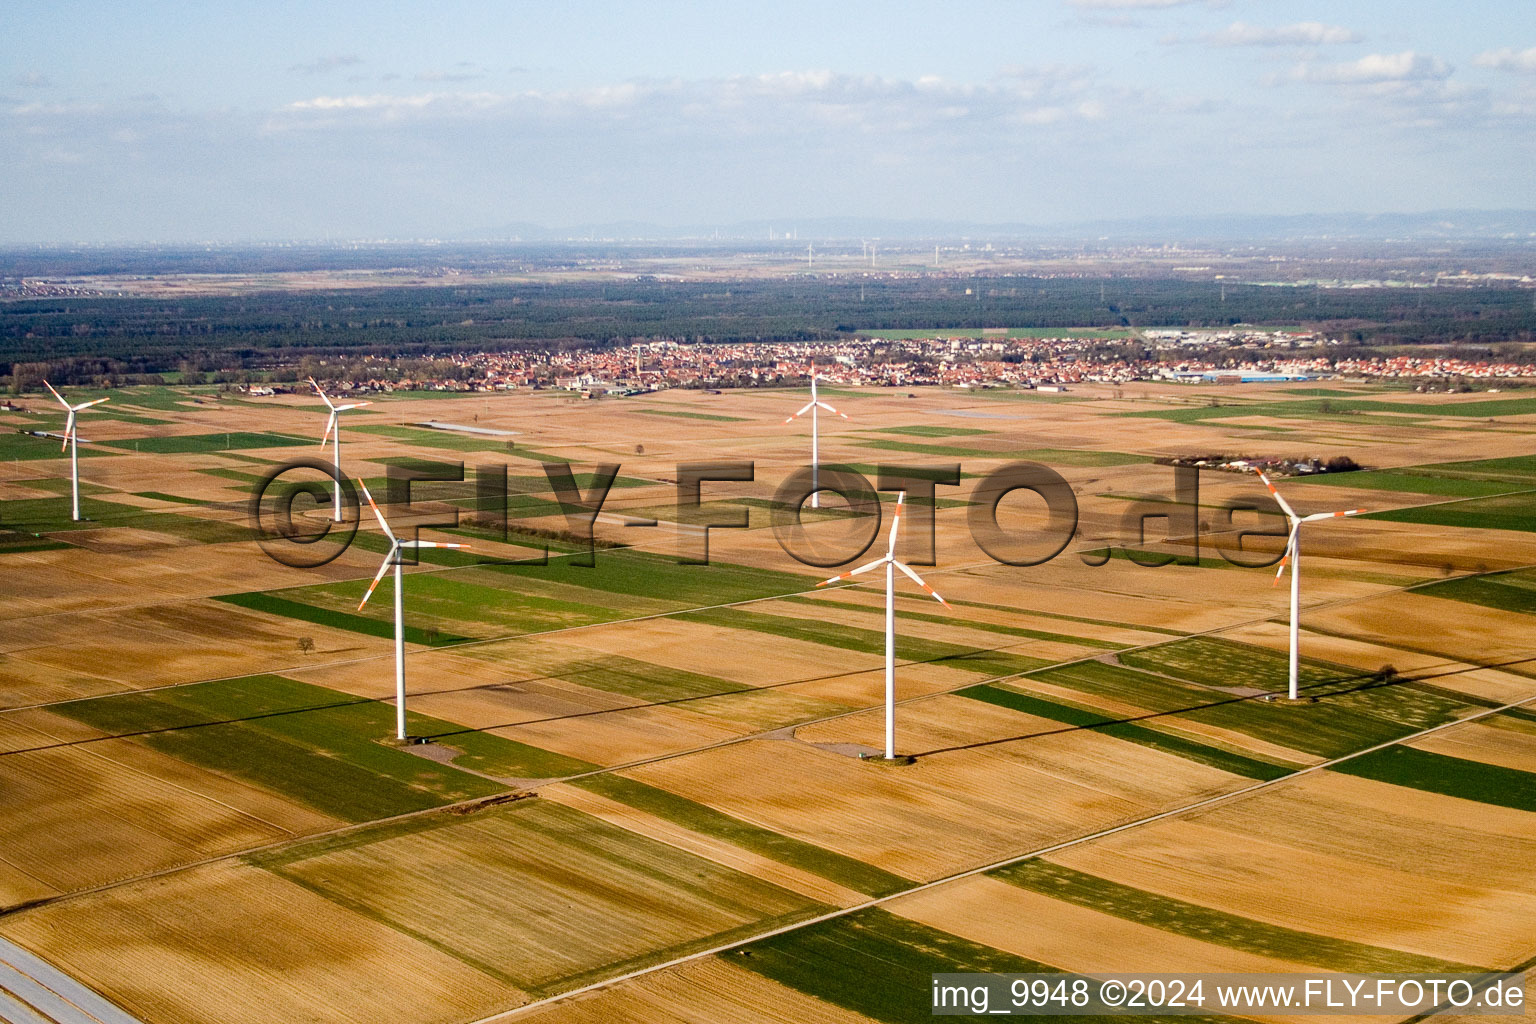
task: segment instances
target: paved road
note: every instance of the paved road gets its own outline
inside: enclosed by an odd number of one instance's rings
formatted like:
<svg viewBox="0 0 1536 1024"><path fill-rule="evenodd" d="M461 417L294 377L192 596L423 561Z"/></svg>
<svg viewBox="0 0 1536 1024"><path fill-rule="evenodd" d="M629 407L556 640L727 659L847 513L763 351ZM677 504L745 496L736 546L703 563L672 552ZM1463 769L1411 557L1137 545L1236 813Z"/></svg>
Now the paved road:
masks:
<svg viewBox="0 0 1536 1024"><path fill-rule="evenodd" d="M9 941L0 938L0 1020L9 1024L141 1024L138 1020L46 962Z"/></svg>

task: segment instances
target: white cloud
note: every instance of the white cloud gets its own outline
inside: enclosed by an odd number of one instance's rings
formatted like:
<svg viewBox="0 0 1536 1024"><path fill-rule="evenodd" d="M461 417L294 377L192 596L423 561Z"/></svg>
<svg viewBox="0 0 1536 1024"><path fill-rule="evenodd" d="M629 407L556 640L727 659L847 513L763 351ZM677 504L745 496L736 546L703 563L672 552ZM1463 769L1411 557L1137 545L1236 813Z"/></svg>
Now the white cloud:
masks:
<svg viewBox="0 0 1536 1024"><path fill-rule="evenodd" d="M1509 47L1484 52L1473 58L1476 66L1525 73L1536 73L1536 46L1520 51Z"/></svg>
<svg viewBox="0 0 1536 1024"><path fill-rule="evenodd" d="M411 95L374 94L370 95L320 96L291 103L286 109L293 111L361 111L376 110L393 112L414 109L418 110L436 105L444 108L487 107L502 104L508 98L492 93L426 93Z"/></svg>
<svg viewBox="0 0 1536 1024"><path fill-rule="evenodd" d="M562 91L376 93L314 96L288 104L269 125L274 130L303 127L317 116L452 118L481 115L547 127L566 122L574 130L597 130L608 123L672 134L698 129L753 137L818 124L861 134L906 134L953 125L957 132L995 127L1096 121L1110 116L1125 95L1098 86L1090 73L1080 67L1013 69L987 84L958 83L930 75L913 81L819 70L789 71L704 80L654 79Z"/></svg>
<svg viewBox="0 0 1536 1024"><path fill-rule="evenodd" d="M1354 84L1442 81L1451 75L1453 68L1440 58L1411 51L1395 54L1371 54L1354 61L1304 64L1297 69L1296 76L1306 81Z"/></svg>
<svg viewBox="0 0 1536 1024"><path fill-rule="evenodd" d="M1202 41L1218 46L1312 46L1360 42L1361 35L1344 27L1316 22L1301 22L1283 26L1267 27L1248 24L1238 21L1219 31L1200 36Z"/></svg>
<svg viewBox="0 0 1536 1024"><path fill-rule="evenodd" d="M13 76L12 82L19 86L29 88L43 88L50 87L53 83L46 75L37 71L29 71Z"/></svg>

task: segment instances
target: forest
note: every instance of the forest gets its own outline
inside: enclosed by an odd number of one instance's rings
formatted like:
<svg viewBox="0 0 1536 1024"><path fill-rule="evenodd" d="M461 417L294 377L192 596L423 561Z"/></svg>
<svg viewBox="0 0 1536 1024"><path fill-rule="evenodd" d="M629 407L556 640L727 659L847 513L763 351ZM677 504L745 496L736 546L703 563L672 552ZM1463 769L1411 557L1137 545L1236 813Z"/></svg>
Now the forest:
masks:
<svg viewBox="0 0 1536 1024"><path fill-rule="evenodd" d="M1320 329L1362 351L1416 345L1454 345L1469 357L1492 354L1515 359L1536 337L1536 303L1529 287L1351 288L1246 285L1167 278L1135 277L803 274L798 276L717 281L634 280L420 285L324 290L278 290L248 294L157 297L58 296L0 301L0 366L44 363L65 384L110 373L122 378L177 370L203 372L261 369L294 364L304 357L425 356L532 346L550 349L623 344L635 339L726 342L821 340L883 330L913 329L1104 327L1220 327L1234 324L1299 325Z"/></svg>

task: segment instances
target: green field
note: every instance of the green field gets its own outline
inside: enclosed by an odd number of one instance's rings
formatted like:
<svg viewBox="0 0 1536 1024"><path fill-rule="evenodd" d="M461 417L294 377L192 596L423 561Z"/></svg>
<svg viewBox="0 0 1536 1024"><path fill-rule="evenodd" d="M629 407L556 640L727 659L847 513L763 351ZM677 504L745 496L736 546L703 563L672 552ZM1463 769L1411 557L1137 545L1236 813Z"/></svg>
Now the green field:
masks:
<svg viewBox="0 0 1536 1024"><path fill-rule="evenodd" d="M1525 570L1516 572L1460 578L1434 583L1415 589L1413 593L1465 602L1498 609L1526 614L1536 614L1536 572Z"/></svg>
<svg viewBox="0 0 1536 1024"><path fill-rule="evenodd" d="M1450 720L1475 705L1399 682L1387 683L1324 663L1302 662L1301 693L1319 698L1316 703L1293 706L1271 704L1243 694L1254 689L1273 691L1285 688L1287 659L1283 653L1203 637L1120 654L1120 665L1099 661L1079 663L1032 673L1031 677L1093 696L1105 697L1169 717L1170 726L1186 718L1319 756L1335 757Z"/></svg>
<svg viewBox="0 0 1536 1024"><path fill-rule="evenodd" d="M201 506L205 504L204 500L185 497L157 491L145 491L143 492L134 492L135 496L191 506Z"/></svg>
<svg viewBox="0 0 1536 1024"><path fill-rule="evenodd" d="M159 454L209 453L230 450L241 450L298 446L311 443L304 438L268 433L259 433L235 431L214 434L148 437L101 442L108 446L123 450Z"/></svg>
<svg viewBox="0 0 1536 1024"><path fill-rule="evenodd" d="M1182 631L1154 625L1146 625L1067 614L1057 612L1036 610L956 598L946 598L951 605L959 607L972 607L1008 613L1024 614L1077 623L1133 630L1177 637L1185 635Z"/></svg>
<svg viewBox="0 0 1536 1024"><path fill-rule="evenodd" d="M748 686L716 677L617 655L595 655L590 657L553 659L542 656L536 651L522 651L517 656L518 667L525 671L534 671L545 677L557 678L602 691L630 696L649 702L671 702L743 692Z"/></svg>
<svg viewBox="0 0 1536 1024"><path fill-rule="evenodd" d="M934 1018L930 975L937 973L1047 973L1059 970L1053 966L1004 952L877 909L868 909L753 943L723 956L728 962L840 1007L889 1024L931 1024ZM1181 1021L1187 1024L1236 1024L1236 1019L1209 1015L1166 1017L1138 1014L1134 1019L1146 1021ZM1058 1022L1125 1021L1127 1017L1051 1016ZM951 1016L945 1020L984 1020L982 1016Z"/></svg>
<svg viewBox="0 0 1536 1024"><path fill-rule="evenodd" d="M1099 468L1146 463L1151 460L1144 456L1118 452L1083 449L1040 448L1018 451L1015 457L1043 463L1049 466L1064 466L1078 468Z"/></svg>
<svg viewBox="0 0 1536 1024"><path fill-rule="evenodd" d="M42 461L54 459L68 460L69 452L61 449L61 441L57 438L40 437L20 432L0 433L0 461ZM78 449L81 459L117 455L118 453L93 444L82 443ZM63 472L68 473L67 467L63 467Z"/></svg>
<svg viewBox="0 0 1536 1024"><path fill-rule="evenodd" d="M39 537L30 533L13 531L0 526L0 555L67 549L73 545L62 542Z"/></svg>
<svg viewBox="0 0 1536 1024"><path fill-rule="evenodd" d="M1037 461L1050 465L1077 467L1104 467L1137 464L1151 461L1146 457L1117 452L1109 452L1084 449L1045 448L1020 450L992 450L876 439L858 442L864 447L954 459L967 458L1021 460Z"/></svg>
<svg viewBox="0 0 1536 1024"><path fill-rule="evenodd" d="M1536 532L1536 492L1500 494L1430 505L1367 514L1363 518L1389 521L1472 529L1488 529Z"/></svg>
<svg viewBox="0 0 1536 1024"><path fill-rule="evenodd" d="M1339 474L1328 474L1296 477L1293 482L1299 483L1427 494L1448 497L1480 497L1536 488L1536 457L1515 457L1422 465L1389 470L1370 470Z"/></svg>
<svg viewBox="0 0 1536 1024"><path fill-rule="evenodd" d="M996 870L991 875L1013 884L1072 904L1201 941L1214 943L1253 954L1312 965L1332 971L1363 973L1411 973L1476 972L1481 968L1273 925L1114 882L1037 858Z"/></svg>
<svg viewBox="0 0 1536 1024"><path fill-rule="evenodd" d="M1392 746L1354 758L1332 767L1333 771L1478 802L1536 812L1536 774L1492 764L1445 755L1403 746Z"/></svg>
<svg viewBox="0 0 1536 1024"><path fill-rule="evenodd" d="M958 619L953 615L904 611L900 614L902 619L964 626L968 628L1024 638L1078 645L1089 648L1105 650L1120 650L1129 645L1117 642L996 623L974 619ZM884 609L879 607L807 596L791 596L782 599L792 603L800 603L873 615L884 615Z"/></svg>
<svg viewBox="0 0 1536 1024"><path fill-rule="evenodd" d="M1117 414L1129 417L1155 418L1186 423L1237 417L1301 418L1306 420L1381 424L1386 423L1416 423L1425 418L1464 417L1492 418L1536 414L1536 398L1519 398L1453 403L1414 402L1363 398L1310 398L1271 400L1253 400L1212 395L1217 405L1196 405Z"/></svg>
<svg viewBox="0 0 1536 1024"><path fill-rule="evenodd" d="M581 554L551 555L547 564L482 563L477 552L422 550L421 561L456 568L452 571L407 573L407 641L438 646L474 638L528 633L808 590L814 580L787 573L728 564L684 565L671 558L632 549L598 550L593 568L580 565ZM382 581L366 608L357 610L368 583L358 580L222 596L215 599L260 611L378 637L393 637L392 576ZM377 535L359 533L353 543L382 555L388 543Z"/></svg>
<svg viewBox="0 0 1536 1024"><path fill-rule="evenodd" d="M907 425L882 428L878 428L878 432L924 437L944 437L988 435L996 432L982 429L933 425Z"/></svg>
<svg viewBox="0 0 1536 1024"><path fill-rule="evenodd" d="M776 861L802 869L857 891L876 896L910 887L910 881L854 859L759 826L663 790L615 774L602 774L576 780L575 785L676 823L696 832L726 841Z"/></svg>
<svg viewBox="0 0 1536 1024"><path fill-rule="evenodd" d="M1098 713L1073 707L1056 700L1049 700L1008 687L987 684L960 691L961 695L1074 727L1087 729L1201 763L1243 777L1266 780L1279 778L1303 766L1265 761L1131 722L1119 721Z"/></svg>
<svg viewBox="0 0 1536 1024"><path fill-rule="evenodd" d="M675 618L725 628L747 630L869 654L884 654L884 632L829 622L723 608L678 613ZM991 676L1013 675L1051 664L1049 660L898 634L896 638L896 656L899 660L940 665Z"/></svg>
<svg viewBox="0 0 1536 1024"><path fill-rule="evenodd" d="M406 752L383 742L394 734L394 707L271 674L137 693L121 694L57 705L51 710L115 735L136 736L139 742L188 762L262 786L342 820L361 822L504 792L501 785ZM414 734L452 729L451 724L414 714L407 724ZM480 742L496 741L487 733Z"/></svg>
<svg viewBox="0 0 1536 1024"><path fill-rule="evenodd" d="M953 458L1005 459L1014 456L1011 451L972 448L881 439L869 439L856 442L862 447L914 454Z"/></svg>
<svg viewBox="0 0 1536 1024"><path fill-rule="evenodd" d="M371 636L392 639L394 634L389 588L393 585L391 581L381 584L373 601L382 601L387 613L370 617L315 605L264 592L254 592L216 596L212 599L256 611ZM406 642L426 646L439 646L464 642L472 638L406 623L403 633ZM367 585L355 584L360 601ZM326 585L339 588L345 584Z"/></svg>
<svg viewBox="0 0 1536 1024"><path fill-rule="evenodd" d="M347 430L404 440L419 446L462 452L496 452L532 456L531 452L519 450L511 439L488 435L458 434L437 430L387 424L348 424Z"/></svg>
<svg viewBox="0 0 1536 1024"><path fill-rule="evenodd" d="M212 520L169 511L149 511L93 497L92 492L107 492L106 488L82 483L81 513L84 518L81 522L71 521L67 480L47 482L61 491L59 498L11 499L0 505L0 525L25 532L42 534L101 529L105 527L128 528L162 534L193 544L248 542L252 534L243 521Z"/></svg>
<svg viewBox="0 0 1536 1024"><path fill-rule="evenodd" d="M749 418L715 414L710 414L678 410L669 410L642 408L634 411L650 415L656 415L719 422L749 422Z"/></svg>

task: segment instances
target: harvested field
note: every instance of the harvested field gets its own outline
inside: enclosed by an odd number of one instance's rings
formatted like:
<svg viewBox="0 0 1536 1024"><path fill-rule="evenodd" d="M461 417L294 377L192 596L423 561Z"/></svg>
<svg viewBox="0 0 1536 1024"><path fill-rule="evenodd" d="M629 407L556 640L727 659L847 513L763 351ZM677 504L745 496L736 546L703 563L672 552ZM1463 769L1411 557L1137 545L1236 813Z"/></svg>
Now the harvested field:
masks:
<svg viewBox="0 0 1536 1024"><path fill-rule="evenodd" d="M525 1000L522 994L440 950L268 872L235 863L225 863L92 896L76 904L57 904L0 919L0 934L35 951L145 1021L217 1020L231 1024L259 1024L278 1019L343 1024L363 1014L378 1020L398 1016L426 1024L456 1022Z"/></svg>
<svg viewBox="0 0 1536 1024"><path fill-rule="evenodd" d="M1285 928L1481 967L1494 967L1522 961L1533 952L1528 923L1536 907L1536 885L1506 862L1519 848L1536 842L1536 818L1510 809L1494 820L1452 825L1445 797L1430 794L1396 797L1397 805L1418 814L1399 815L1360 806L1360 786L1392 791L1383 784L1352 779L1349 787L1327 778L1311 777L1269 792L1052 855L1050 861L1119 884ZM1385 802L1389 797L1367 790L1367 797Z"/></svg>
<svg viewBox="0 0 1536 1024"><path fill-rule="evenodd" d="M616 1020L641 1024L779 1024L872 1024L874 1019L805 994L748 971L724 959L710 958L608 989L600 990L527 1015L524 1019L539 1024L609 1024Z"/></svg>
<svg viewBox="0 0 1536 1024"><path fill-rule="evenodd" d="M331 900L422 939L503 982L531 992L550 991L646 961L659 961L692 943L758 923L801 914L822 905L809 898L552 801L527 800L458 820L449 818L376 828L341 840L296 845L256 859L260 865Z"/></svg>
<svg viewBox="0 0 1536 1024"><path fill-rule="evenodd" d="M961 697L945 697L903 707L898 729L898 750L931 751L910 768L885 769L806 744L852 744L878 750L879 714L866 713L796 730L797 742L749 742L632 770L623 774L794 837L913 879L926 879L1126 817L1182 796L1237 787L1240 777L1089 731L1061 733L1050 723L984 704L972 710ZM1044 734L1025 741L988 745L988 741L1032 734ZM787 802L785 792L815 794L814 798Z"/></svg>

